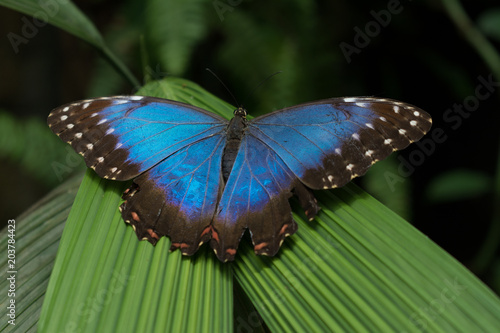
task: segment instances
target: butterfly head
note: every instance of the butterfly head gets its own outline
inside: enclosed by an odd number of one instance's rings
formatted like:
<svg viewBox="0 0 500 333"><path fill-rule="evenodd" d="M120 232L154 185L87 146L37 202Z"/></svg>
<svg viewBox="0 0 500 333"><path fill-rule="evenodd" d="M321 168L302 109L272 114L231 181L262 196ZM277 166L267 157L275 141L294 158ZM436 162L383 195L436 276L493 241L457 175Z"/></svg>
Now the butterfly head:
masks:
<svg viewBox="0 0 500 333"><path fill-rule="evenodd" d="M242 107L238 107L238 108L234 110L233 114L235 115L233 116L240 116L244 118L246 118L247 113L246 109L245 109Z"/></svg>

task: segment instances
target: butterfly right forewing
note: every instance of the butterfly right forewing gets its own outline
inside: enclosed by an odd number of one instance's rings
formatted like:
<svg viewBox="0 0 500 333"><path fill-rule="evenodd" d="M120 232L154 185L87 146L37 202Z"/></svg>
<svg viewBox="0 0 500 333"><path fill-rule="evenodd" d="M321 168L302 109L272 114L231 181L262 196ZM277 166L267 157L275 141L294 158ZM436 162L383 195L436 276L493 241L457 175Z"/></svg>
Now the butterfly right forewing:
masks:
<svg viewBox="0 0 500 333"><path fill-rule="evenodd" d="M365 174L369 167L377 161L385 158L395 150L403 149L411 143L420 139L430 128L432 123L431 118L426 112L412 105L389 99L365 97L337 98L304 104L277 111L254 119L249 124L249 132L273 149L300 180L308 187L314 189L325 189L343 186L353 178Z"/></svg>

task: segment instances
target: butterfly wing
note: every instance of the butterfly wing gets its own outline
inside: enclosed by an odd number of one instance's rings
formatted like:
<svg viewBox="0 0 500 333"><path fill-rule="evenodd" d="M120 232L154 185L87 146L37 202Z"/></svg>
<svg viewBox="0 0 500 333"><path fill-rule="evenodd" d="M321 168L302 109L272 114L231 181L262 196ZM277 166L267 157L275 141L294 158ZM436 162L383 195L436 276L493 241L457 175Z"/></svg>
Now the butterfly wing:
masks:
<svg viewBox="0 0 500 333"><path fill-rule="evenodd" d="M343 186L353 178L365 174L369 167L377 161L386 158L392 151L403 149L411 143L420 139L430 128L432 123L430 115L415 106L389 99L365 97L337 98L304 104L284 109L256 118L249 123L249 133L257 138L275 152L302 183L313 189L326 189Z"/></svg>
<svg viewBox="0 0 500 333"><path fill-rule="evenodd" d="M261 254L274 255L278 250L284 238L296 231L297 226L292 218L290 206L288 200L291 195L290 191L294 186L296 178L275 152L253 136L247 134L243 138L230 175L218 206L217 212L214 218L211 245L221 261L233 260L241 238L247 228L250 232L256 253Z"/></svg>
<svg viewBox="0 0 500 333"><path fill-rule="evenodd" d="M180 248L186 254L193 254L201 243L211 238L208 226L212 220L221 190L221 162L225 138L226 120L205 110L181 103L156 98L136 96L117 96L71 103L57 108L49 115L48 124L53 131L83 156L87 165L95 170L100 177L121 180L126 180L136 177L133 186L123 193L125 201L120 208L124 220L132 225L140 239L147 239L154 244L163 235L171 236L172 248Z"/></svg>
<svg viewBox="0 0 500 333"><path fill-rule="evenodd" d="M72 145L75 150L84 157L87 166L94 169L99 176L118 180L126 180L131 179L154 166L167 157L179 150L201 139L220 132L226 127L227 121L221 117L202 109L182 103L152 97L134 96L116 96L76 102L62 106L53 110L48 117L48 125L62 140Z"/></svg>
<svg viewBox="0 0 500 333"><path fill-rule="evenodd" d="M146 239L155 245L159 238L166 235L170 237L172 250L180 248L183 254L188 255L194 254L200 246L211 238L211 225L217 203L222 189L221 162L225 139L223 135L213 135L183 148L138 177L134 180L134 184L124 195L125 202L120 207L124 220L132 225L140 239Z"/></svg>

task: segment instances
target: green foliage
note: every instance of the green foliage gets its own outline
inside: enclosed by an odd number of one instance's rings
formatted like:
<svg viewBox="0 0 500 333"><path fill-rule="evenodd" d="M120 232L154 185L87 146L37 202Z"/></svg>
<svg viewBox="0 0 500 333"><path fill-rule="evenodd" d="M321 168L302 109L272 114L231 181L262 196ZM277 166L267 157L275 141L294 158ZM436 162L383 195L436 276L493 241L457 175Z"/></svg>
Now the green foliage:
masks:
<svg viewBox="0 0 500 333"><path fill-rule="evenodd" d="M54 263L60 239L64 225L74 201L82 177L79 175L72 178L59 186L34 206L16 219L14 235L14 244L5 229L0 234L0 247L6 250L8 244L15 247L15 267L18 272L16 282L16 325L11 327L6 318L9 311L5 302L7 291L10 287L7 279L0 279L0 289L3 293L0 311L0 315L5 319L0 322L0 331L35 332L45 294ZM4 272L10 271L6 256L0 260L0 268Z"/></svg>
<svg viewBox="0 0 500 333"><path fill-rule="evenodd" d="M60 183L67 177L75 172L83 170L84 166L77 154L71 149L67 149L67 146L51 133L46 124L34 118L30 118L25 120L17 119L7 112L0 112L0 158L1 158L19 166L27 173L31 175L42 184L50 188Z"/></svg>
<svg viewBox="0 0 500 333"><path fill-rule="evenodd" d="M367 177L362 178L362 182L366 190L385 205L400 216L407 220L411 221L412 216L411 215L412 211L410 206L411 200L411 179L399 176L398 168L400 165L395 155L391 155L386 160L378 162L371 168Z"/></svg>
<svg viewBox="0 0 500 333"><path fill-rule="evenodd" d="M492 38L497 39L495 40L500 41L500 8L494 8L485 12L479 17L478 22L478 26L484 33Z"/></svg>
<svg viewBox="0 0 500 333"><path fill-rule="evenodd" d="M185 1L169 0L149 0L145 1L146 9L145 13L146 19L146 23L147 39L155 52L154 55L164 69L172 75L183 75L188 67L189 61L194 51L197 44L206 36L208 29L206 17L206 12L211 9L208 1L198 0L189 0Z"/></svg>
<svg viewBox="0 0 500 333"><path fill-rule="evenodd" d="M47 1L45 2L33 0L21 0L17 1L7 0L0 0L0 5L10 8L35 17L41 20L45 20L49 23L66 31L84 40L95 47L102 52L105 57L108 58L112 65L125 77L133 84L138 85L137 81L130 72L108 47L101 35L90 20L70 1Z"/></svg>
<svg viewBox="0 0 500 333"><path fill-rule="evenodd" d="M489 176L482 173L469 170L454 170L456 171L448 172L438 177L429 185L427 196L428 200L435 203L439 203L452 201L465 200L482 196L493 191L492 180Z"/></svg>

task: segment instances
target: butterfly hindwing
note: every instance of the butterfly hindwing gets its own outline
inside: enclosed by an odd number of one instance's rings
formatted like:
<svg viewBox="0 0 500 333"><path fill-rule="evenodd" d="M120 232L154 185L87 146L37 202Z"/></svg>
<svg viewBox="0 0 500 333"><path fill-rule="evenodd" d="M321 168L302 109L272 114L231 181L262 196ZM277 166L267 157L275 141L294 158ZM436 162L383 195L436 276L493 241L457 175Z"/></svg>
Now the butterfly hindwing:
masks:
<svg viewBox="0 0 500 333"><path fill-rule="evenodd" d="M192 144L180 150L134 180L134 186L124 194L125 201L121 207L122 216L126 222L132 224L139 238L145 238L154 244L163 236L170 236L172 249L180 248L183 254L191 255L195 253L199 246L211 238L211 224L222 187L221 168L221 162L225 139L223 135L214 135Z"/></svg>
<svg viewBox="0 0 500 333"><path fill-rule="evenodd" d="M230 175L220 201L213 223L214 230L211 244L221 261L233 260L240 240L244 232L248 227L254 246L255 252L259 254L274 255L278 250L284 238L297 230L297 225L292 218L290 205L288 201L297 178L282 161L275 152L251 135L247 135L243 138Z"/></svg>
<svg viewBox="0 0 500 333"><path fill-rule="evenodd" d="M207 136L223 131L227 123L226 120L208 111L181 103L152 97L134 96L116 96L111 97L80 101L62 106L52 111L48 118L49 127L63 140L71 144L76 151L83 156L88 167L93 168L99 176L119 180L126 180L131 179L152 167L170 155L182 148Z"/></svg>
<svg viewBox="0 0 500 333"><path fill-rule="evenodd" d="M300 105L284 109L256 118L249 122L249 132L274 150L296 176L308 187L314 189L325 189L343 186L353 178L364 174L373 163L386 157L395 150L403 149L411 143L421 138L431 127L431 118L427 113L416 107L393 100L367 97L338 98Z"/></svg>

